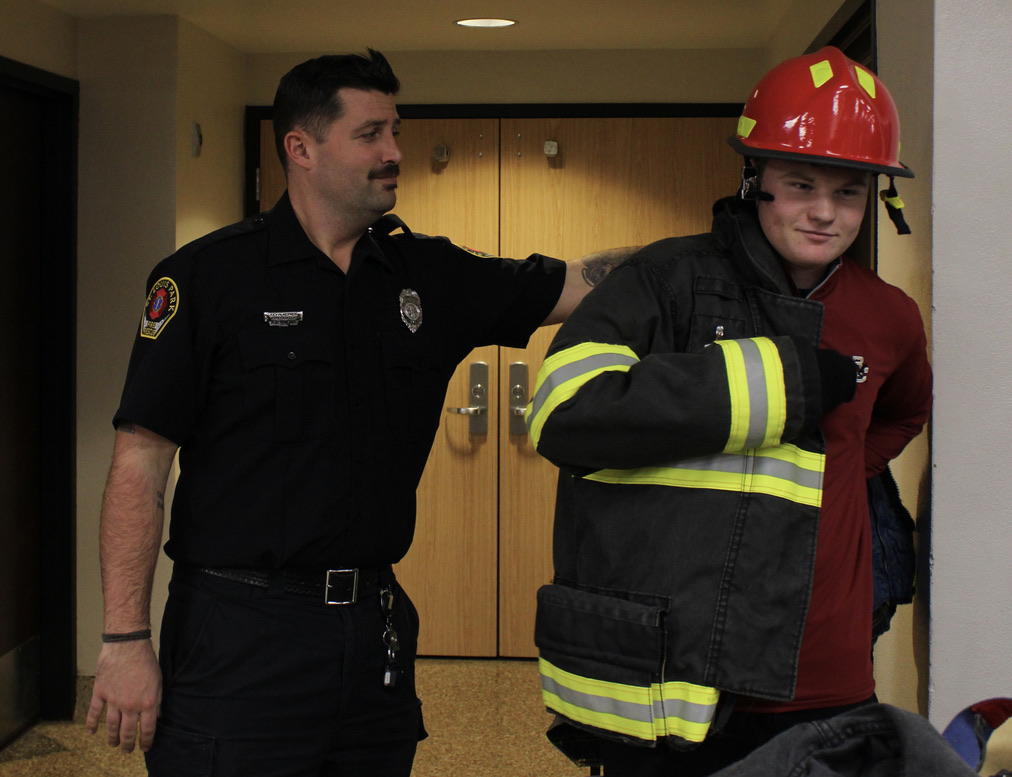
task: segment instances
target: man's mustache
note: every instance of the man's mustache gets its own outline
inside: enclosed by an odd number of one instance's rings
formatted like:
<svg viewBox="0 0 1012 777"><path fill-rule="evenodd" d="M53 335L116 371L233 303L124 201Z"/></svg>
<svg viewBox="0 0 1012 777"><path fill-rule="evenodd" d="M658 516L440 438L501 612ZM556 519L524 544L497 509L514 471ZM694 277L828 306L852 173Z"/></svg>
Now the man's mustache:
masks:
<svg viewBox="0 0 1012 777"><path fill-rule="evenodd" d="M372 179L394 177L399 176L400 172L399 165L395 164L388 165L373 171L369 177Z"/></svg>

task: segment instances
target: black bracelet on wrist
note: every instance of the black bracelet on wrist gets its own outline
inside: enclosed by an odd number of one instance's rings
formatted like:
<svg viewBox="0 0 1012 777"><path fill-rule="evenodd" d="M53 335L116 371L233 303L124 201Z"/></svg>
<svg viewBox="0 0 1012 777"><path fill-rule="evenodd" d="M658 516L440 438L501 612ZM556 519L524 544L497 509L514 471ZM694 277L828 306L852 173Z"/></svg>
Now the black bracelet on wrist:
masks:
<svg viewBox="0 0 1012 777"><path fill-rule="evenodd" d="M151 638L151 629L143 629L145 630L123 633L102 633L101 638L103 643L110 643L134 641L146 640Z"/></svg>

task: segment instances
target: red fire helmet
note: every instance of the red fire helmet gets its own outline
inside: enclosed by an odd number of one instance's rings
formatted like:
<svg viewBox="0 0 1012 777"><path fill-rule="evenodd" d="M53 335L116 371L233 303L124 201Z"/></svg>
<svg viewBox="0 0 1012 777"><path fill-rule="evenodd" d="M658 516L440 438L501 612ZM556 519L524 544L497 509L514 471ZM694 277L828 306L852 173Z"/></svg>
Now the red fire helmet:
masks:
<svg viewBox="0 0 1012 777"><path fill-rule="evenodd" d="M791 159L863 170L895 176L912 178L915 174L898 160L900 124L895 105L887 89L872 72L847 57L836 47L826 47L817 52L786 60L772 69L759 81L746 103L736 134L727 140L737 151L747 157Z"/></svg>

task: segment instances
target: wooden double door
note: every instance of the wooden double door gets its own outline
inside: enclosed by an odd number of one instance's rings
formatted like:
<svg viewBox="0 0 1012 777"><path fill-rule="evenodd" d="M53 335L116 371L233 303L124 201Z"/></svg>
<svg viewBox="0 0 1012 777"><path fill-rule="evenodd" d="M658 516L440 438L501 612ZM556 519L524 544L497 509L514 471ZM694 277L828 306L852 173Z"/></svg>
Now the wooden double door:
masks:
<svg viewBox="0 0 1012 777"><path fill-rule="evenodd" d="M405 119L399 140L404 156L395 211L414 232L447 236L462 246L517 259L536 252L571 260L600 249L643 244L666 237L709 230L712 202L736 189L741 163L724 139L734 131L734 118L421 119ZM458 367L444 402L451 409L486 407L483 413L445 412L418 493L418 521L413 546L396 573L417 606L421 620L419 653L432 656L523 657L536 655L533 636L536 589L552 579L551 532L557 470L535 452L514 408L524 405L556 327L542 327L525 349L488 347L477 349ZM262 131L261 204L268 208L284 188L273 155L269 125ZM484 430L472 428L474 418L485 419Z"/></svg>

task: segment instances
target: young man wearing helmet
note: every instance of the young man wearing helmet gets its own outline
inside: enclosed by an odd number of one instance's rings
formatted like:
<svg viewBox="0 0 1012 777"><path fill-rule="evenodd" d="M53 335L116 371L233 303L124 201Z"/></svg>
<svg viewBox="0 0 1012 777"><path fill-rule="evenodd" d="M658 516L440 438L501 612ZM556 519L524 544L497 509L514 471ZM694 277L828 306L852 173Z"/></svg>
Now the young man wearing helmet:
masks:
<svg viewBox="0 0 1012 777"><path fill-rule="evenodd" d="M833 48L784 62L761 79L748 101L731 144L746 157L741 193L716 203L711 234L662 240L643 249L592 292L556 335L538 378L528 421L537 450L561 467L554 536L555 580L539 592L537 632L545 704L559 716L549 736L578 763L604 762L606 775L711 775L797 722L823 718L875 701L871 656L872 576L866 478L879 473L920 432L930 413L931 381L923 323L913 300L844 256L859 231L874 174L913 176L897 159L899 126L892 98L877 77ZM886 203L902 232L894 186Z"/></svg>

